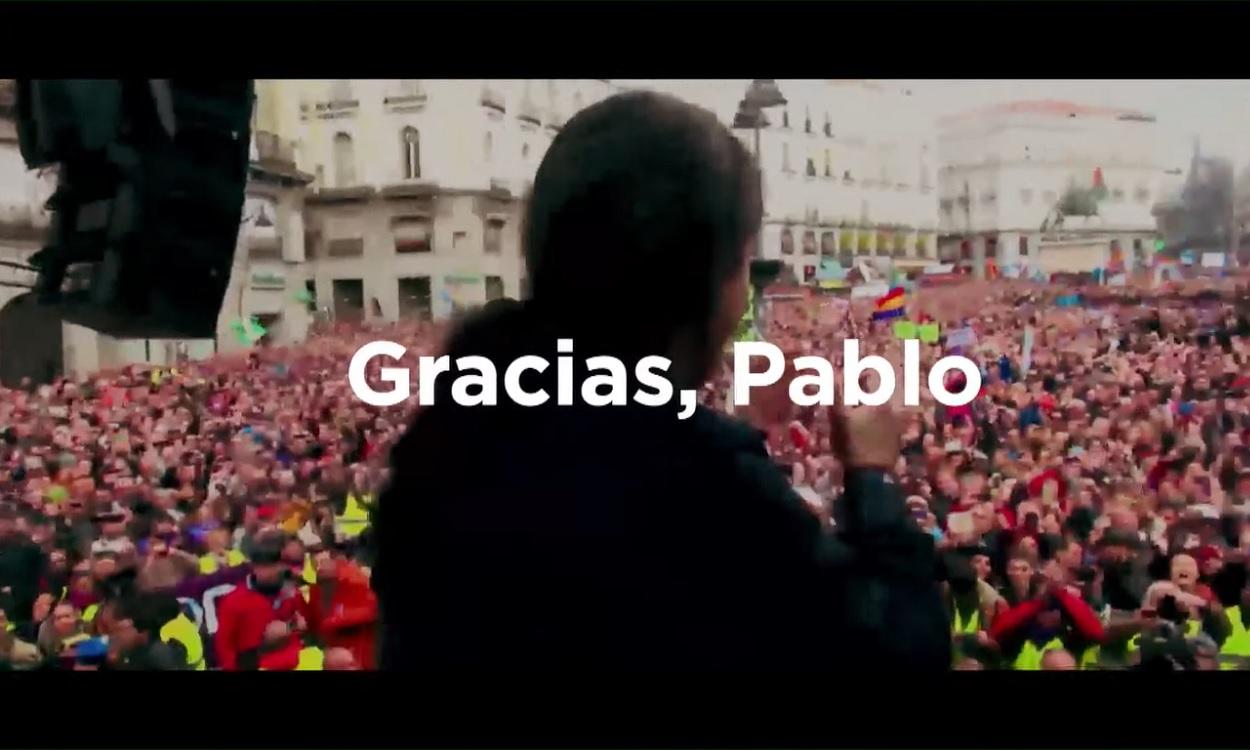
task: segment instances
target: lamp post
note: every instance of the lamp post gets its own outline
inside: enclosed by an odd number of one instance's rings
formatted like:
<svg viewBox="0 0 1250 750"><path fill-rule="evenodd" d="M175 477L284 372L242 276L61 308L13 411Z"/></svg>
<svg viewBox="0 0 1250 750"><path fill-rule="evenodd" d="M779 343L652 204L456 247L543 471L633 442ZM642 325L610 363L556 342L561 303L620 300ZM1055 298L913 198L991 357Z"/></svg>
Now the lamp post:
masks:
<svg viewBox="0 0 1250 750"><path fill-rule="evenodd" d="M753 129L754 151L762 194L764 181L761 146L761 130L769 124L765 112L766 108L784 105L787 101L774 81L770 79L755 79L749 85L734 117L733 129ZM780 263L763 259L764 214L762 210L757 238L756 257L751 260L750 281L754 292L752 324L757 338L763 339L763 289L780 274ZM729 413L734 413L733 397L734 387L732 373L728 405Z"/></svg>
<svg viewBox="0 0 1250 750"><path fill-rule="evenodd" d="M749 85L734 117L733 125L735 129L753 129L754 151L762 191L764 182L764 171L762 162L761 131L770 124L765 113L766 108L786 105L787 101L773 79L753 79ZM756 259L752 262L752 284L756 286L755 305L755 320L758 331L763 305L763 287L780 273L780 264L763 261L764 216L762 212L757 241Z"/></svg>

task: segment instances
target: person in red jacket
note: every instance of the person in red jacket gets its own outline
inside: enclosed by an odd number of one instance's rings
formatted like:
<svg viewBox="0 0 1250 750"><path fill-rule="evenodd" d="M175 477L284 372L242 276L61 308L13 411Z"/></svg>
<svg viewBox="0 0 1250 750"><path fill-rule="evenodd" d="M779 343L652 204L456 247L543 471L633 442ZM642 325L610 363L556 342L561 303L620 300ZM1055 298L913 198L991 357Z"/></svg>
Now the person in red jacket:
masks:
<svg viewBox="0 0 1250 750"><path fill-rule="evenodd" d="M318 580L311 588L305 611L309 631L321 642L326 650L341 648L350 651L360 669L369 670L374 669L376 633L378 617L377 599L364 572L338 549L319 551L314 558Z"/></svg>
<svg viewBox="0 0 1250 750"><path fill-rule="evenodd" d="M1040 649L1055 638L1062 640L1068 653L1079 655L1089 646L1101 643L1104 637L1104 629L1097 615L1074 590L1058 581L1051 581L1038 596L1029 599L998 615L990 626L989 637L998 644L1006 663L1012 663L1028 640Z"/></svg>
<svg viewBox="0 0 1250 750"><path fill-rule="evenodd" d="M247 670L294 670L298 664L301 645L299 633L306 626L302 611L302 597L280 557L285 535L269 534L257 540L251 560L251 571L246 580L221 599L217 606L218 629L214 637L215 654L220 668L228 671ZM284 637L276 642L265 635L273 622L286 624Z"/></svg>

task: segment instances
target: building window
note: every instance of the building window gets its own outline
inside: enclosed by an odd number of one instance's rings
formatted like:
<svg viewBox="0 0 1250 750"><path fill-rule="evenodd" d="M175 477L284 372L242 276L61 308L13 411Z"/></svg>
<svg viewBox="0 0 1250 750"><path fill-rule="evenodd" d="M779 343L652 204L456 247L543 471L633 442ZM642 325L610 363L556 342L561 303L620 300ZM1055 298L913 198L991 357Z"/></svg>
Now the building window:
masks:
<svg viewBox="0 0 1250 750"><path fill-rule="evenodd" d="M484 159L488 164L492 161L493 155L493 133L487 132L484 137Z"/></svg>
<svg viewBox="0 0 1250 750"><path fill-rule="evenodd" d="M806 175L810 177L814 177L818 175L817 174L815 163L813 158L809 157L806 162Z"/></svg>
<svg viewBox="0 0 1250 750"><path fill-rule="evenodd" d="M332 283L333 295L333 313L336 321L351 322L361 322L364 318L364 310L363 279L334 279Z"/></svg>
<svg viewBox="0 0 1250 750"><path fill-rule="evenodd" d="M1018 240L1018 255L1021 257L1027 257L1029 254L1029 241L1027 237L1021 236Z"/></svg>
<svg viewBox="0 0 1250 750"><path fill-rule="evenodd" d="M824 177L833 177L831 159L831 152L827 148L824 152Z"/></svg>
<svg viewBox="0 0 1250 750"><path fill-rule="evenodd" d="M814 231L808 230L803 234L802 252L806 255L815 255L817 251L816 235Z"/></svg>
<svg viewBox="0 0 1250 750"><path fill-rule="evenodd" d="M488 302L505 297L503 279L498 276L485 276L485 295L487 303Z"/></svg>
<svg viewBox="0 0 1250 750"><path fill-rule="evenodd" d="M400 319L429 321L432 317L431 298L431 282L428 276L397 278L397 284L399 315Z"/></svg>
<svg viewBox="0 0 1250 750"><path fill-rule="evenodd" d="M823 130L825 135L831 137L833 136L832 129L832 125L830 117L827 111L824 116L824 125Z"/></svg>
<svg viewBox="0 0 1250 750"><path fill-rule="evenodd" d="M985 248L985 258L989 260L997 258L997 239L992 237L986 239Z"/></svg>
<svg viewBox="0 0 1250 750"><path fill-rule="evenodd" d="M854 243L853 239L847 241L848 234L843 233L842 238L844 240L840 245L838 255L840 264L845 268L851 267L854 262Z"/></svg>
<svg viewBox="0 0 1250 750"><path fill-rule="evenodd" d="M306 310L309 312L315 312L317 308L317 302L316 283L315 279L307 279L304 284L307 300L305 303Z"/></svg>
<svg viewBox="0 0 1250 750"><path fill-rule="evenodd" d="M432 227L429 220L424 218L405 218L395 220L392 229L394 235L395 249L397 253L422 253L431 252Z"/></svg>
<svg viewBox="0 0 1250 750"><path fill-rule="evenodd" d="M929 247L928 236L923 234L918 234L915 242L916 256L919 258L929 258Z"/></svg>
<svg viewBox="0 0 1250 750"><path fill-rule="evenodd" d="M322 189L326 187L325 180L325 170L324 165L318 164L315 168L314 177L315 189Z"/></svg>
<svg viewBox="0 0 1250 750"><path fill-rule="evenodd" d="M790 122L789 113L788 109L783 109L783 120L782 127L787 129L790 128Z"/></svg>
<svg viewBox="0 0 1250 750"><path fill-rule="evenodd" d="M528 143L524 143L522 146L521 155L523 160L528 160L530 153L530 147Z"/></svg>
<svg viewBox="0 0 1250 750"><path fill-rule="evenodd" d="M810 265L804 265L804 270L803 277L804 283L810 283L816 279L816 266L808 264Z"/></svg>
<svg viewBox="0 0 1250 750"><path fill-rule="evenodd" d="M468 242L467 239L468 236L466 231L454 231L452 239L452 248L453 252L460 252L466 250Z"/></svg>
<svg viewBox="0 0 1250 750"><path fill-rule="evenodd" d="M878 232L876 244L876 255L881 256L887 256L891 254L890 243L890 235L886 232Z"/></svg>
<svg viewBox="0 0 1250 750"><path fill-rule="evenodd" d="M503 221L496 219L486 221L484 237L484 251L488 254L500 254L502 246L502 236L504 225Z"/></svg>
<svg viewBox="0 0 1250 750"><path fill-rule="evenodd" d="M781 238L781 255L794 255L794 240L792 230L788 228L782 229Z"/></svg>
<svg viewBox="0 0 1250 750"><path fill-rule="evenodd" d="M330 240L327 245L326 252L327 257L338 258L361 257L363 253L364 242L362 237L343 237Z"/></svg>
<svg viewBox="0 0 1250 750"><path fill-rule="evenodd" d="M844 265L849 265L849 258L853 257L856 245L856 234L855 230L849 229L845 229L840 232L838 240L839 254L844 260Z"/></svg>
<svg viewBox="0 0 1250 750"><path fill-rule="evenodd" d="M405 127L402 132L403 164L405 179L419 179L421 175L420 146L420 136L418 131L411 127Z"/></svg>
<svg viewBox="0 0 1250 750"><path fill-rule="evenodd" d="M1033 190L1025 188L1021 190L1020 195L1020 199L1022 204L1027 205L1031 204L1033 196Z"/></svg>
<svg viewBox="0 0 1250 750"><path fill-rule="evenodd" d="M811 117L810 110L805 110L805 122L804 127L805 133L811 134L813 132L812 127L812 122Z"/></svg>
<svg viewBox="0 0 1250 750"><path fill-rule="evenodd" d="M837 255L836 240L835 234L831 231L821 233L820 253L822 257L833 257Z"/></svg>
<svg viewBox="0 0 1250 750"><path fill-rule="evenodd" d="M963 240L960 244L960 260L969 261L972 259L973 255L971 240Z"/></svg>
<svg viewBox="0 0 1250 750"><path fill-rule="evenodd" d="M335 177L337 188L349 187L356 184L354 145L351 136L345 133L337 133L334 139Z"/></svg>
<svg viewBox="0 0 1250 750"><path fill-rule="evenodd" d="M1149 202L1150 196L1150 192L1148 188L1144 187L1139 187L1135 190L1134 197L1138 203L1145 203Z"/></svg>

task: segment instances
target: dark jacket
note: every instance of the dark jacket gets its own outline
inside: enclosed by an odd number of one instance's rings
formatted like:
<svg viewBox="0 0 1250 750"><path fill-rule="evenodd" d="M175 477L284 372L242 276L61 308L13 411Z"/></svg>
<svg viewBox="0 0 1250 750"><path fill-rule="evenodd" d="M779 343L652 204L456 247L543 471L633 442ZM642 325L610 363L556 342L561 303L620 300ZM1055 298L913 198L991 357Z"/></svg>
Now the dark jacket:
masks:
<svg viewBox="0 0 1250 750"><path fill-rule="evenodd" d="M182 671L187 669L186 651L178 644L156 640L136 649L132 652L126 655L119 669L137 671Z"/></svg>
<svg viewBox="0 0 1250 750"><path fill-rule="evenodd" d="M30 618L33 604L38 592L39 584L43 575L46 561L43 551L24 537L16 535L0 541L0 600L13 609L7 612L10 622L24 622Z"/></svg>
<svg viewBox="0 0 1250 750"><path fill-rule="evenodd" d="M555 407L553 382L540 383L554 397L546 405L527 409L508 405L484 408L458 407L447 396L454 371L440 382L437 406L425 408L392 453L394 480L381 497L376 526L380 544L372 581L379 595L383 623L380 666L385 669L691 670L824 670L854 668L942 671L950 665L950 635L937 586L932 538L910 521L897 488L875 472L851 473L846 494L837 502L838 536L826 533L767 455L760 432L704 409L682 422L669 407Z"/></svg>

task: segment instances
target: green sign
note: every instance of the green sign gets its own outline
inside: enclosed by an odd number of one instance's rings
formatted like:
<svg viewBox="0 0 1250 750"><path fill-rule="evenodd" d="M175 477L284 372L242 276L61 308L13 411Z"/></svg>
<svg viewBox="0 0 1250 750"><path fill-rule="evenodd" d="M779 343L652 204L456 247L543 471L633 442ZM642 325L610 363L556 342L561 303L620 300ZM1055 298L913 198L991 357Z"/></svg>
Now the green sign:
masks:
<svg viewBox="0 0 1250 750"><path fill-rule="evenodd" d="M272 272L253 272L251 276L251 284L252 288L257 289L281 290L286 288L286 280L284 275Z"/></svg>
<svg viewBox="0 0 1250 750"><path fill-rule="evenodd" d="M916 323L904 320L893 323L893 330L896 337L902 340L917 338L918 333Z"/></svg>
<svg viewBox="0 0 1250 750"><path fill-rule="evenodd" d="M926 323L918 326L918 336L923 343L930 344L935 344L939 341L940 335L940 324L936 323Z"/></svg>

